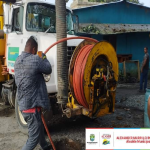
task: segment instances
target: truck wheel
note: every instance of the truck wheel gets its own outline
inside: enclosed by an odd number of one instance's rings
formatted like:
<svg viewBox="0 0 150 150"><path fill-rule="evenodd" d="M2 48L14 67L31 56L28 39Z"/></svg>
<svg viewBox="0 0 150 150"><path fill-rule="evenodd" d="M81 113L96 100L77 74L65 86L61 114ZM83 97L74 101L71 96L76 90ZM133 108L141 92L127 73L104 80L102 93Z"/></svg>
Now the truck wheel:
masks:
<svg viewBox="0 0 150 150"><path fill-rule="evenodd" d="M8 89L6 89L3 87L1 93L2 97L2 101L6 104L4 105L10 105L8 98Z"/></svg>
<svg viewBox="0 0 150 150"><path fill-rule="evenodd" d="M16 91L9 91L8 94L8 98L10 103L13 108L15 107L15 95Z"/></svg>
<svg viewBox="0 0 150 150"><path fill-rule="evenodd" d="M28 132L28 127L26 121L25 121L23 116L20 110L19 109L17 96L16 95L15 104L15 112L17 121L20 127L21 132L25 133L26 135Z"/></svg>

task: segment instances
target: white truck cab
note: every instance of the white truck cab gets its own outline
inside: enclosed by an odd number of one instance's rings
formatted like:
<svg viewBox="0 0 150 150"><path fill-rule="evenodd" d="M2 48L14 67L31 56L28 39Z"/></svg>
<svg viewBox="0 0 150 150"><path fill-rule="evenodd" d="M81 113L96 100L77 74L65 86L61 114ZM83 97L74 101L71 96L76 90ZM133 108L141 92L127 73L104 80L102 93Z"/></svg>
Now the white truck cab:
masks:
<svg viewBox="0 0 150 150"><path fill-rule="evenodd" d="M38 50L43 52L51 45L55 42L56 42L56 18L55 5L48 2L43 1L31 0L27 0L22 2L18 2L10 6L9 11L4 11L5 22L7 22L6 18L8 17L9 23L5 23L4 27L5 32L9 30L7 42L7 68L10 74L14 75L14 64L16 59L24 50L25 45L28 38L32 35L36 36L38 40ZM57 91L57 47L55 46L46 54L48 59L50 62L52 66L52 70L53 70L49 81L47 83L46 81L48 93L56 93ZM67 23L67 37L74 36L74 26L72 12L68 7L66 11L67 13L66 17ZM72 53L74 49L82 40L71 40L67 42L68 50L68 60L70 60L71 56ZM4 10L6 9L4 5ZM6 25L9 24L9 26Z"/></svg>
<svg viewBox="0 0 150 150"><path fill-rule="evenodd" d="M4 13L4 25L3 29L7 36L6 45L7 43L6 50L6 64L8 73L13 77L15 76L14 67L15 62L17 58L24 50L27 39L32 35L36 37L38 41L38 51L44 51L51 45L56 42L56 17L60 16L56 16L55 5L45 1L33 0L25 0L15 3L11 5L6 3L3 5ZM16 117L17 121L20 126L22 131L26 133L27 131L27 124L24 119L19 109L17 100L16 91L16 86L13 78L12 79L3 84L2 93L2 97L5 103L9 103L12 107L15 107ZM51 64L52 68L52 74L44 77L47 87L48 94L51 96L56 95L58 91L57 70L57 46L54 46L46 55ZM77 17L73 18L72 11L68 8L66 9L67 33L67 37L71 37L74 36L75 30L78 26L78 21ZM69 68L69 63L72 55L75 48L82 40L78 39L79 40L71 40L67 41L67 48L68 66L65 66ZM57 108L56 98L54 98L54 104L51 97L51 103L53 103L52 109L56 111L55 104ZM48 119L46 118L47 122L50 118L51 112L47 112ZM76 19L76 23L72 22Z"/></svg>

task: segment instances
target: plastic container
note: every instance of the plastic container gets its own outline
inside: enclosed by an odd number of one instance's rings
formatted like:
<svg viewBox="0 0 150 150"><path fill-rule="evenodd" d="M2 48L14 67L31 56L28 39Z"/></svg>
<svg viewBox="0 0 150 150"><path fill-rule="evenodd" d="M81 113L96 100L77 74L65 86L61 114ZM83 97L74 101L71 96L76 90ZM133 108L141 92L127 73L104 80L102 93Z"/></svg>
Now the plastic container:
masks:
<svg viewBox="0 0 150 150"><path fill-rule="evenodd" d="M148 89L150 88L146 89L145 97L145 101L144 112L144 127L149 128L150 128L150 121L149 120L147 111L148 99L150 95L150 89Z"/></svg>

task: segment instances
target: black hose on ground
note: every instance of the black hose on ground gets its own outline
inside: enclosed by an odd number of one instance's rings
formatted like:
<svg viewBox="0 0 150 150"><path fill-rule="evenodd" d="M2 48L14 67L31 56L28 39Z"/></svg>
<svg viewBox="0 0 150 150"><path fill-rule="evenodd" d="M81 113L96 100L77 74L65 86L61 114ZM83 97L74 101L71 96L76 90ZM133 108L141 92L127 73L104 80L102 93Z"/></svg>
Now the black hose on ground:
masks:
<svg viewBox="0 0 150 150"><path fill-rule="evenodd" d="M67 42L62 42L64 43L59 43L57 46L57 70L58 88L58 93L57 95L58 103L62 104L66 104L67 103L68 93L68 69L67 64L68 66L67 53ZM65 38L67 37L66 28L66 0L55 0L56 8L56 27L57 37L57 41L63 38Z"/></svg>

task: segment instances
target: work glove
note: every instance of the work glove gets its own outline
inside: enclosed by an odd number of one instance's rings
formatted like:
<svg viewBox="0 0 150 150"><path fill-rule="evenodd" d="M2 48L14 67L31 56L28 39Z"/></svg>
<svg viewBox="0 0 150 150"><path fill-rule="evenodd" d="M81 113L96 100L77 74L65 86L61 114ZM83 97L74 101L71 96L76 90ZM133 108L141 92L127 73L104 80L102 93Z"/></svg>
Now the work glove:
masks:
<svg viewBox="0 0 150 150"><path fill-rule="evenodd" d="M43 59L46 59L46 55L43 53L41 52L43 51L38 51L38 56Z"/></svg>
<svg viewBox="0 0 150 150"><path fill-rule="evenodd" d="M47 59L46 55L43 53L42 54L42 59Z"/></svg>

